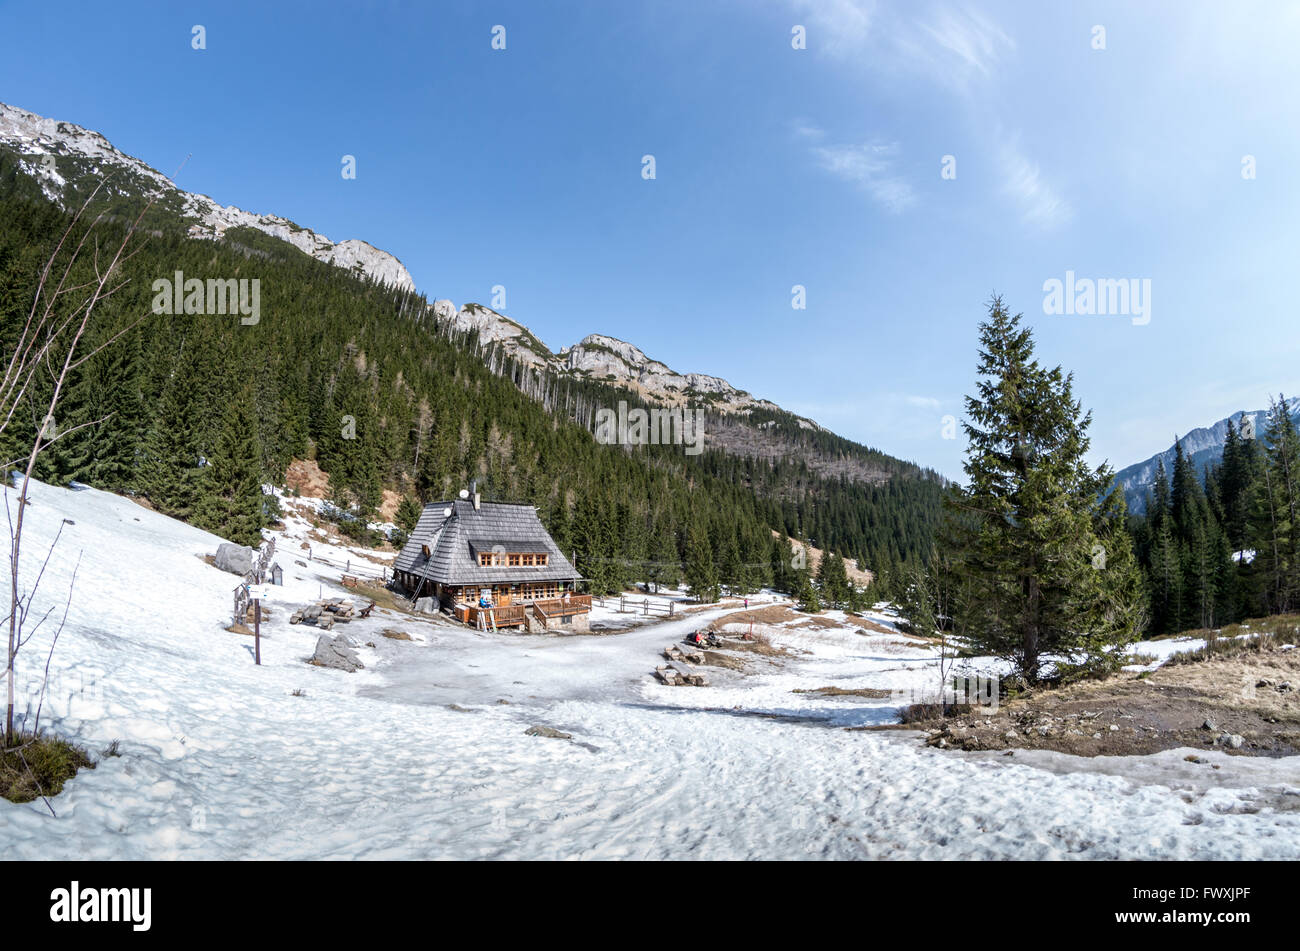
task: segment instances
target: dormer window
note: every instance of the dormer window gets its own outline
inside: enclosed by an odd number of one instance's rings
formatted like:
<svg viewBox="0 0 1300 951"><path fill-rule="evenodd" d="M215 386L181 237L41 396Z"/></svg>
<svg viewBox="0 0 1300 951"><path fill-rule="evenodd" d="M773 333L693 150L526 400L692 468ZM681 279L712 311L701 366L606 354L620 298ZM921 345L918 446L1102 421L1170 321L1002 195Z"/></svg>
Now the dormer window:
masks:
<svg viewBox="0 0 1300 951"><path fill-rule="evenodd" d="M549 554L543 553L495 552L478 552L478 564L482 567L522 567L547 566L549 561Z"/></svg>

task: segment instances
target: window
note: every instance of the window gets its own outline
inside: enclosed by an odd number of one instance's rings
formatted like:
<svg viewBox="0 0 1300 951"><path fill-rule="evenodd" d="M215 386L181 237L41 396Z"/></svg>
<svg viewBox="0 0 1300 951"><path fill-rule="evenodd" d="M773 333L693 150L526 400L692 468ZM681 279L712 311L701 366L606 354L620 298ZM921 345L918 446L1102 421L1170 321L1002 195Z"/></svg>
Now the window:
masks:
<svg viewBox="0 0 1300 951"><path fill-rule="evenodd" d="M513 567L521 565L521 555L512 553L507 555L507 561L508 565Z"/></svg>

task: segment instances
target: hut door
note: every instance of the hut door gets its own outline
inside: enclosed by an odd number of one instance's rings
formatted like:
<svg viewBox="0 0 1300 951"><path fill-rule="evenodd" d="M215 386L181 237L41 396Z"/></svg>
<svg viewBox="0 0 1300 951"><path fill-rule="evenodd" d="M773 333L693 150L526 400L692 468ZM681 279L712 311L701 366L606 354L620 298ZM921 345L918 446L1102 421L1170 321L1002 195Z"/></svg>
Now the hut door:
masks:
<svg viewBox="0 0 1300 951"><path fill-rule="evenodd" d="M507 585L500 585L495 588L495 602L497 606L507 606L511 604L511 598L510 587Z"/></svg>

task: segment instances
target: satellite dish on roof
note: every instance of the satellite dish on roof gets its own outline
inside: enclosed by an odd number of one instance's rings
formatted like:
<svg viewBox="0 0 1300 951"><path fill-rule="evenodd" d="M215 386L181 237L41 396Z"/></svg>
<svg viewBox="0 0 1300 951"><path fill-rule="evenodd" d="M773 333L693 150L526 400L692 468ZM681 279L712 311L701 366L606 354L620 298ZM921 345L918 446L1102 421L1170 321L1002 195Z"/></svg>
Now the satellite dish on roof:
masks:
<svg viewBox="0 0 1300 951"><path fill-rule="evenodd" d="M458 496L462 499L468 499L469 493L467 489L461 489Z"/></svg>
<svg viewBox="0 0 1300 951"><path fill-rule="evenodd" d="M446 507L443 511L444 517L450 517L453 511L451 507Z"/></svg>

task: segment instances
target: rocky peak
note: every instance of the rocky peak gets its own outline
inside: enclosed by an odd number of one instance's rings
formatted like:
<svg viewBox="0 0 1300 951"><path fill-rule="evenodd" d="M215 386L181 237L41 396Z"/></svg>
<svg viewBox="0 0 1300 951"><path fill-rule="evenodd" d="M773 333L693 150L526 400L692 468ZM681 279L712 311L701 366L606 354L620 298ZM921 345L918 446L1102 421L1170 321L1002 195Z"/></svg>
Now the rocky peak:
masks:
<svg viewBox="0 0 1300 951"><path fill-rule="evenodd" d="M186 192L176 187L168 178L141 161L117 150L103 135L71 123L49 119L0 102L0 147L7 147L17 154L20 167L38 182L46 196L66 208L79 203L87 195L76 186L88 178L96 182L109 173L116 173L106 186L109 194L141 193L166 202L188 225L192 237L218 239L232 227L250 227L286 242L314 258L400 289L413 291L416 287L408 271L396 257L357 239L337 242L276 215L257 215L232 206L223 206L205 195Z"/></svg>

